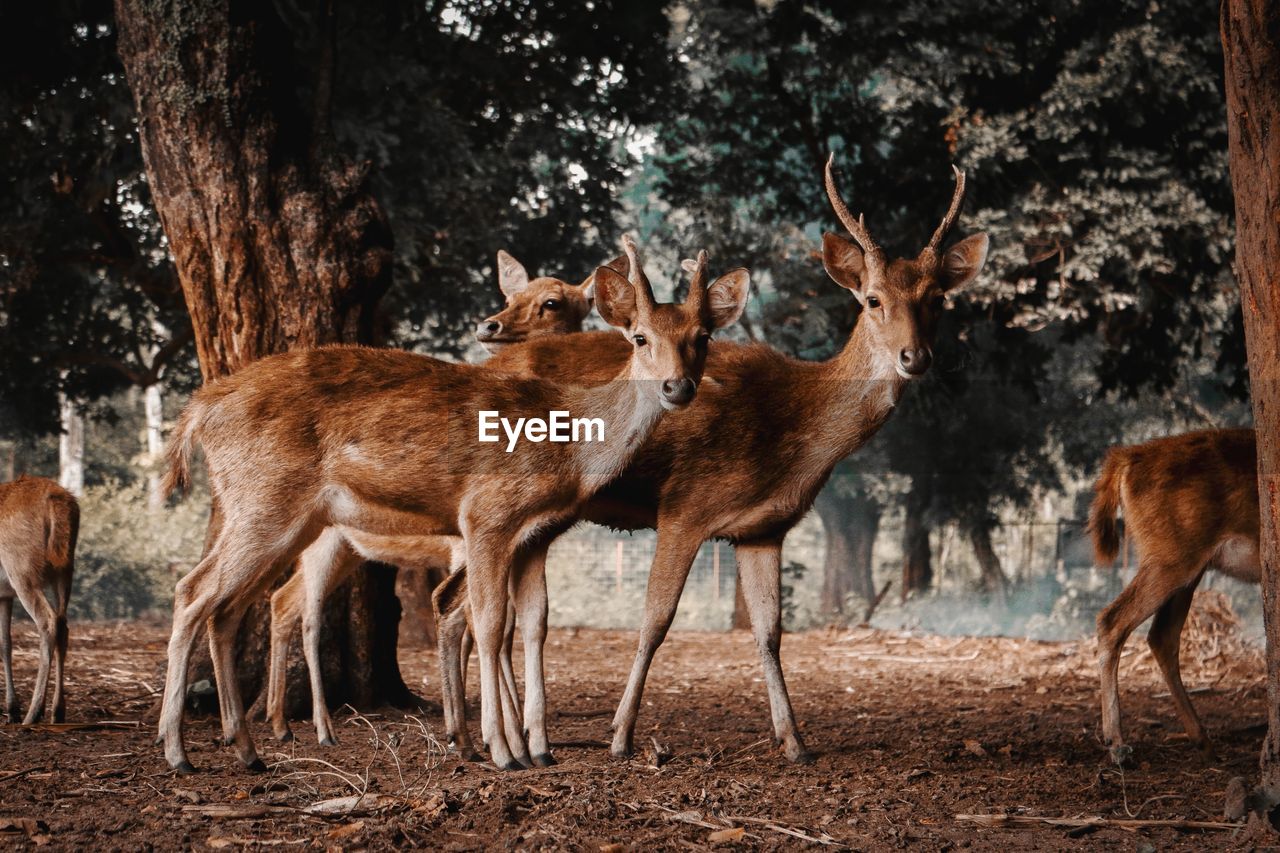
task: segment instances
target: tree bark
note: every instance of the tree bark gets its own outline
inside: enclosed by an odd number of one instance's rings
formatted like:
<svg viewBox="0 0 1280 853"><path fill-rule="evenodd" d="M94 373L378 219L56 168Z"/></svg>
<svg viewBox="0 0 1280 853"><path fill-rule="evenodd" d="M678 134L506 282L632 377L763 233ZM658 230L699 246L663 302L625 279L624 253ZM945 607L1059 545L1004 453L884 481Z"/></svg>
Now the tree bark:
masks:
<svg viewBox="0 0 1280 853"><path fill-rule="evenodd" d="M932 583L933 575L929 537L930 531L927 519L927 514L932 497L931 487L924 478L915 477L912 482L912 486L905 503L903 535L903 579L901 597L904 602L911 593L927 591Z"/></svg>
<svg viewBox="0 0 1280 853"><path fill-rule="evenodd" d="M231 0L204 0L159 4L141 0L116 0L119 48L136 104L143 155L152 195L169 244L193 324L201 373L208 382L271 353L332 343L373 343L375 306L390 283L392 242L386 219L366 184L367 166L350 162L338 152L328 129L326 80L299 79L293 37L276 14L276 4ZM396 666L396 633L400 608L394 594L395 568L383 567L361 572L326 607L324 678L329 701L367 706L387 701L403 704L410 698ZM247 702L260 691L265 665L268 613L261 603L250 610L239 636L240 675ZM199 642L192 681L211 676L204 644ZM211 531L218 520L216 505L211 513Z"/></svg>
<svg viewBox="0 0 1280 853"><path fill-rule="evenodd" d="M969 536L980 571L980 586L983 592L995 594L1003 601L1007 592L1008 580L1002 569L999 558L994 549L991 537L991 523L981 522L969 528Z"/></svg>
<svg viewBox="0 0 1280 853"><path fill-rule="evenodd" d="M1236 267L1240 281L1254 420L1257 429L1264 619L1267 647L1268 731L1261 757L1261 802L1265 819L1256 824L1273 829L1280 825L1280 710L1280 274L1280 228L1276 219L1280 206L1280 5L1266 0L1225 0L1221 8L1221 34L1223 43L1230 165L1235 201L1237 237Z"/></svg>
<svg viewBox="0 0 1280 853"><path fill-rule="evenodd" d="M862 494L844 496L829 488L821 491L814 504L826 534L821 605L824 612L843 615L847 597L852 594L869 603L876 595L872 573L875 537L878 532L882 508L876 501Z"/></svg>
<svg viewBox="0 0 1280 853"><path fill-rule="evenodd" d="M77 497L82 496L84 488L85 425L83 416L72 399L63 392L59 392L60 415L59 458L59 484Z"/></svg>

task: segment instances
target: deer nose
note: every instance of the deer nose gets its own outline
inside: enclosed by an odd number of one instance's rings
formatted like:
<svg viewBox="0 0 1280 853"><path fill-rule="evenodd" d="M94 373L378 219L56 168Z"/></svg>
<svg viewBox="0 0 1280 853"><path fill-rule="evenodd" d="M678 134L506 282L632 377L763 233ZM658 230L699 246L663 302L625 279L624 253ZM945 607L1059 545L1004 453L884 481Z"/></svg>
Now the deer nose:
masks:
<svg viewBox="0 0 1280 853"><path fill-rule="evenodd" d="M662 384L662 395L664 400L671 405L680 406L688 405L694 398L696 391L696 385L690 378L666 379Z"/></svg>
<svg viewBox="0 0 1280 853"><path fill-rule="evenodd" d="M477 326L475 334L478 340L483 342L491 339L501 333L503 327L501 322L493 319L489 319L480 322Z"/></svg>
<svg viewBox="0 0 1280 853"><path fill-rule="evenodd" d="M913 376L923 375L930 368L932 361L931 351L926 347L915 349L905 348L900 351L899 358L899 364L905 372Z"/></svg>

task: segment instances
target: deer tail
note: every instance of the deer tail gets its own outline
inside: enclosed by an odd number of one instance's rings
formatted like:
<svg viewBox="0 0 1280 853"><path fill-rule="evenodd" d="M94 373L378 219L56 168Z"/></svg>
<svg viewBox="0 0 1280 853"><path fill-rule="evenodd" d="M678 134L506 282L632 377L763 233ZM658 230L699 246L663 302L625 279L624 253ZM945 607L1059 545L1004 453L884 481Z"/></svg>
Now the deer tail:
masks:
<svg viewBox="0 0 1280 853"><path fill-rule="evenodd" d="M80 518L79 505L72 496L65 494L53 494L48 497L49 520L46 547L46 558L49 564L59 569L70 568L74 557Z"/></svg>
<svg viewBox="0 0 1280 853"><path fill-rule="evenodd" d="M166 456L168 465L161 489L163 494L167 497L178 491L185 495L190 489L190 460L195 446L195 435L199 427L204 407L197 401L193 401L183 412L166 449Z"/></svg>
<svg viewBox="0 0 1280 853"><path fill-rule="evenodd" d="M1109 566L1113 565L1120 549L1120 538L1116 515L1122 504L1121 492L1127 460L1117 447L1108 452L1095 487L1095 497L1091 505L1088 526L1094 547L1096 565Z"/></svg>

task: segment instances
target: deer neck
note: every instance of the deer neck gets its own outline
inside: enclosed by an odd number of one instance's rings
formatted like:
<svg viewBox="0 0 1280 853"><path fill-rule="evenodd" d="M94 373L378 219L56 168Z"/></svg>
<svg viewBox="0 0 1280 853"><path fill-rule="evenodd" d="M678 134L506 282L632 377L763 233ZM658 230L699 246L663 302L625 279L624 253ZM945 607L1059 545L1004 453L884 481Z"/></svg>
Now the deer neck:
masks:
<svg viewBox="0 0 1280 853"><path fill-rule="evenodd" d="M819 366L817 388L812 398L811 414L822 443L843 457L857 450L875 434L892 413L905 388L907 382L873 342L864 322L858 322L840 354Z"/></svg>
<svg viewBox="0 0 1280 853"><path fill-rule="evenodd" d="M622 473L655 429L664 411L655 390L653 380L632 379L629 364L620 374L604 385L588 388L572 388L569 393L569 405L574 417L600 418L605 424L603 441L575 444L576 466L580 491L585 497L595 493Z"/></svg>

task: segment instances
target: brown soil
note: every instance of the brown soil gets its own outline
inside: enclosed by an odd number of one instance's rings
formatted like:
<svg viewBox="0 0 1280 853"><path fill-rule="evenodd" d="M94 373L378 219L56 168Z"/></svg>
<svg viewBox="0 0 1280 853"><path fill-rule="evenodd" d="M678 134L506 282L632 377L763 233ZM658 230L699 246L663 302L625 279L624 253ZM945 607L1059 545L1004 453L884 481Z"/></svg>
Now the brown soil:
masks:
<svg viewBox="0 0 1280 853"><path fill-rule="evenodd" d="M1254 774L1263 731L1265 697L1260 656L1212 636L1187 650L1186 680L1220 754L1210 763L1176 737L1181 731L1143 643L1133 642L1121 672L1125 717L1138 766L1123 773L1109 766L1099 745L1091 644L923 637L868 630L813 632L785 637L783 652L792 695L815 765L792 767L772 748L765 695L753 641L748 634L673 633L657 657L637 733L641 754L629 762L613 762L607 752L610 716L631 661L635 635L617 631L553 630L547 651L552 734L558 767L504 774L441 754L439 714L338 714L340 747L317 747L309 723L294 724L300 742L277 745L260 722L253 729L271 772L250 774L220 745L215 719L189 720L186 738L199 775L179 778L166 771L150 719L131 727L56 731L0 726L0 845L57 849L221 848L242 845L340 847L663 849L721 844L767 849L826 846L1039 849L1154 845L1158 849L1233 845L1236 833L1105 827L1074 837L1061 827L986 828L958 819L957 814L1013 814L1060 817L1220 820L1228 780ZM149 709L164 648L165 629L129 623L72 626L68 720L139 722ZM435 699L435 657L424 649L405 649L402 661L409 683ZM24 623L15 637L21 691L29 690L34 664L33 634ZM302 811L318 801L366 792L351 813L321 816ZM659 768L653 766L653 742L672 754ZM715 841L730 826L745 831L739 841Z"/></svg>

